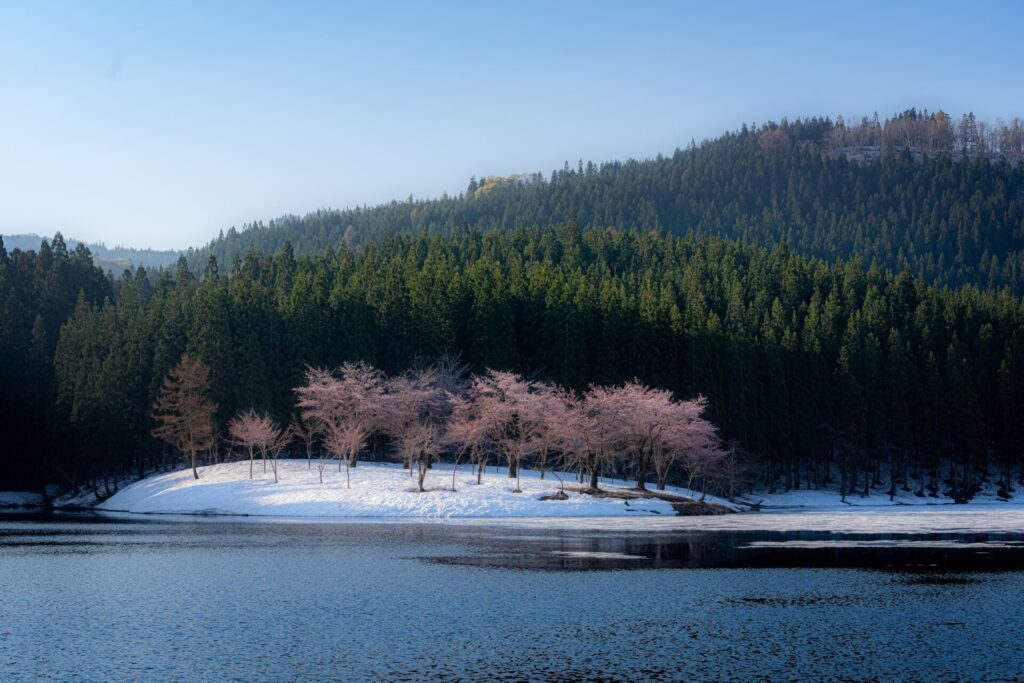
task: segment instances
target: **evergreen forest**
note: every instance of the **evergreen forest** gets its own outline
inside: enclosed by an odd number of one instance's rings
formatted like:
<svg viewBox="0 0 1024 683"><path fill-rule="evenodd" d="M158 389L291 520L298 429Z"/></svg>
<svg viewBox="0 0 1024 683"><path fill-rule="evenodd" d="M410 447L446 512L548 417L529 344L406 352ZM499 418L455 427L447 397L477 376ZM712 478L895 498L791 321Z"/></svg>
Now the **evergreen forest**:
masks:
<svg viewBox="0 0 1024 683"><path fill-rule="evenodd" d="M658 230L583 229L573 220L559 227L389 236L356 249L342 241L319 254L297 256L289 243L271 255L252 250L227 265L211 255L200 271L185 260L154 275L141 268L113 278L94 266L84 246L69 253L60 236L31 252L0 250L0 342L5 438L0 449L0 477L8 488L55 480L69 487L106 473L141 471L168 461L164 448L153 436L151 409L166 372L187 352L208 365L221 434L232 415L253 407L286 424L295 413L295 394L308 366L331 367L358 359L395 373L421 361L456 355L474 371L497 367L580 392L595 383L612 385L634 379L684 398L708 397L707 415L726 442L748 454L754 487L827 486L842 471L868 489L898 483L926 495L950 489L966 492L993 478L1009 496L1024 473L1024 303L1010 292L937 286L906 270L896 273L858 259L827 262L798 254L784 241L771 249L713 236L674 236Z"/></svg>

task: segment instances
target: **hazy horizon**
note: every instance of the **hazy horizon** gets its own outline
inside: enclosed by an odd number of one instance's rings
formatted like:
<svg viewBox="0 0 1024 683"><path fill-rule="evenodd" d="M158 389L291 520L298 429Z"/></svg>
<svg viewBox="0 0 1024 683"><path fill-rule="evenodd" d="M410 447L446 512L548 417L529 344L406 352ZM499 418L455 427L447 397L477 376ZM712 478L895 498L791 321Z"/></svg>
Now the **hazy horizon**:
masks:
<svg viewBox="0 0 1024 683"><path fill-rule="evenodd" d="M649 4L642 8L576 4L553 8L538 3L507 7L394 5L389 17L366 6L337 7L312 2L299 10L262 4L184 5L168 8L98 5L3 6L0 31L0 85L8 104L0 109L0 146L7 162L0 171L5 207L0 234L37 233L139 248L178 249L202 245L229 227L290 214L461 192L470 177L551 170L568 163L651 157L750 123L810 116L889 115L910 107L974 114L990 121L1024 114L1024 50L1014 36L1024 8L1013 3L989 4L987 13L963 13L953 4L892 8L880 3L859 6L863 15L885 17L871 24L871 36L844 28L844 22L861 21L846 8L802 4L793 18L757 5L727 8Z"/></svg>

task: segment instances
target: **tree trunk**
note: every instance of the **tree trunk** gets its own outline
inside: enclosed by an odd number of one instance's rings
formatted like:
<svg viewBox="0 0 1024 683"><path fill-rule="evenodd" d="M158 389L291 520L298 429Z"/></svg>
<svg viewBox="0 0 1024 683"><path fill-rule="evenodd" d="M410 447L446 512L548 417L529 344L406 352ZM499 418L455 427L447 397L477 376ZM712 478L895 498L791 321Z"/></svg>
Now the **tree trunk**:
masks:
<svg viewBox="0 0 1024 683"><path fill-rule="evenodd" d="M636 482L636 488L640 490L646 490L647 462L646 458L641 457L638 463L638 466Z"/></svg>
<svg viewBox="0 0 1024 683"><path fill-rule="evenodd" d="M424 483L427 467L426 468L427 463L424 458L422 452L419 459L418 468L418 488L420 492L425 492Z"/></svg>
<svg viewBox="0 0 1024 683"><path fill-rule="evenodd" d="M191 455L191 460L192 470L194 475L194 479L198 481L199 477L197 470L196 459L196 452L193 450L190 455Z"/></svg>
<svg viewBox="0 0 1024 683"><path fill-rule="evenodd" d="M958 492L957 467L951 455L950 457L950 487L952 496L955 502L957 502L958 495L957 490Z"/></svg>
<svg viewBox="0 0 1024 683"><path fill-rule="evenodd" d="M452 481L452 491L456 491L456 479L457 469L462 452L461 450L456 452L455 459L453 464Z"/></svg>
<svg viewBox="0 0 1024 683"><path fill-rule="evenodd" d="M890 480L889 495L891 501L895 500L896 490L896 476L894 460L891 452L889 455L889 476Z"/></svg>
<svg viewBox="0 0 1024 683"><path fill-rule="evenodd" d="M846 502L847 488L847 473L846 456L844 452L840 458L839 466L840 470L840 486L841 502Z"/></svg>
<svg viewBox="0 0 1024 683"><path fill-rule="evenodd" d="M598 470L596 466L590 471L590 489L594 490L598 490Z"/></svg>

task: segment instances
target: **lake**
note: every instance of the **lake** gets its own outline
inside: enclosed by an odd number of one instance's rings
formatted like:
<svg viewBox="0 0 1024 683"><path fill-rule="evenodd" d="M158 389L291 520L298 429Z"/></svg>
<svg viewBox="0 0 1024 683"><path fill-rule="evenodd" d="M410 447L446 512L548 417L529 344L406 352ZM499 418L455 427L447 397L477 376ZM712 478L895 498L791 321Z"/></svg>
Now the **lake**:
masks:
<svg viewBox="0 0 1024 683"><path fill-rule="evenodd" d="M765 514L675 528L669 519L653 530L590 527L553 529L542 523L333 523L84 515L0 516L0 681L231 681L702 680L1010 680L1024 676L1024 571L1024 535L1013 518L996 511L985 514L986 523L937 532L872 533L798 529L802 525Z"/></svg>

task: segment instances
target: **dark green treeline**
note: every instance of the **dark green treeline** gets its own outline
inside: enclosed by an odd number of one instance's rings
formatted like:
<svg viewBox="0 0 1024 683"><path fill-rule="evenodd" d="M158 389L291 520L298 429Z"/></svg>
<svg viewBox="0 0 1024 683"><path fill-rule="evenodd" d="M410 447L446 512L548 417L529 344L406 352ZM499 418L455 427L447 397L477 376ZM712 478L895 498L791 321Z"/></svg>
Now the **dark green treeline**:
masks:
<svg viewBox="0 0 1024 683"><path fill-rule="evenodd" d="M844 433L843 465L869 474L883 459L924 472L946 471L954 463L967 478L991 465L1008 478L1024 468L1024 304L1012 295L941 289L917 279L849 262L832 265L795 255L782 245L771 251L715 238L676 238L652 232L581 231L572 224L558 229L389 238L356 254L347 248L296 258L288 246L272 257L250 253L223 271L212 258L202 273L191 273L184 261L151 280L142 269L109 282L81 255L45 245L39 253L4 253L0 272L3 318L5 435L1 475L13 483L58 477L67 484L104 471L134 468L160 453L150 436L149 409L163 375L185 350L199 355L211 368L221 424L237 410L256 406L286 420L305 364L330 365L362 358L394 373L419 360L457 352L474 368L507 368L578 388L636 378L686 397L702 393L710 397L710 418L750 452L763 454L762 478L805 487L837 454L835 433Z"/></svg>
<svg viewBox="0 0 1024 683"><path fill-rule="evenodd" d="M8 252L0 238L0 489L36 486L45 478L53 480L59 477L49 456L67 433L65 412L57 409L53 357L62 326L73 313L79 295L84 302L99 304L113 296L115 288L94 265L89 251L81 243L71 252L59 233L51 242L44 240L37 250Z"/></svg>

